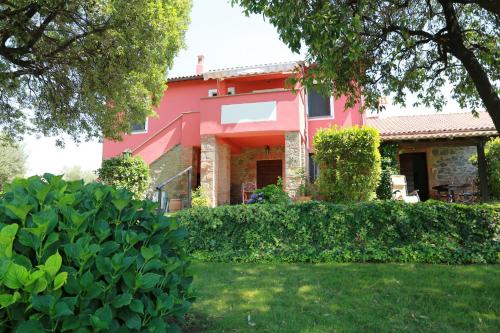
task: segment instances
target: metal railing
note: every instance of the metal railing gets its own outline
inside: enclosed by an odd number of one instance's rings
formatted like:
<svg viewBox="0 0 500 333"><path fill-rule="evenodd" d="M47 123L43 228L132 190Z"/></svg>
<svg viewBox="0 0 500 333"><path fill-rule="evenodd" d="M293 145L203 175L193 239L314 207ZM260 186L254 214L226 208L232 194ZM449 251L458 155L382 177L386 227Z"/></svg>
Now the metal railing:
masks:
<svg viewBox="0 0 500 333"><path fill-rule="evenodd" d="M165 192L166 199L165 201L165 205L163 205L162 198L162 189L167 185L181 176L187 172L187 194L188 192L187 205L189 209L191 206L191 194L192 188L191 190L192 174L192 166L190 166L156 186L156 188L158 195L159 210L166 213L169 208L168 199L169 199L167 193Z"/></svg>

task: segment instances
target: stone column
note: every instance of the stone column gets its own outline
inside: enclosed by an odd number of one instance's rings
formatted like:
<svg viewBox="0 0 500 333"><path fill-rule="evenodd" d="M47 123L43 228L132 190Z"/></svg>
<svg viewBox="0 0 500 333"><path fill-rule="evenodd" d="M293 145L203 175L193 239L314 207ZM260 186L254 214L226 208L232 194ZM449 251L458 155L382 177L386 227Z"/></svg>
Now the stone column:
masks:
<svg viewBox="0 0 500 333"><path fill-rule="evenodd" d="M217 142L216 166L217 176L217 205L230 204L230 182L231 178L230 173L230 155L231 157L230 147L228 144L221 142Z"/></svg>
<svg viewBox="0 0 500 333"><path fill-rule="evenodd" d="M200 180L201 186L205 194L208 196L209 206L212 207L216 206L217 202L216 179L217 178L215 160L216 162L216 151L217 149L216 144L216 140L215 136L211 135L202 136L201 141L201 149L200 172Z"/></svg>
<svg viewBox="0 0 500 333"><path fill-rule="evenodd" d="M305 147L299 131L285 132L285 177L284 181L285 189L292 198L296 196L302 180L301 177L301 172L305 172L305 167L306 163L305 158Z"/></svg>
<svg viewBox="0 0 500 333"><path fill-rule="evenodd" d="M217 140L216 136L210 135L201 137L201 146L200 177L201 185L204 191L208 196L209 206L214 207L218 205L230 203L230 146Z"/></svg>

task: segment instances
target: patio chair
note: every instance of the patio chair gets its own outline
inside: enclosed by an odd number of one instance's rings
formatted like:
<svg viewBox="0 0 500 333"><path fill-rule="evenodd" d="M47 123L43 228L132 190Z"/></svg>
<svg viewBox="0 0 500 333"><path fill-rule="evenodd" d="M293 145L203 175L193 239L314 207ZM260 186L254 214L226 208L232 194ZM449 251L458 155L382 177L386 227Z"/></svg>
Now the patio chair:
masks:
<svg viewBox="0 0 500 333"><path fill-rule="evenodd" d="M254 183L249 182L247 183L243 183L242 186L242 203L245 204L250 198L252 194L256 189L256 184Z"/></svg>
<svg viewBox="0 0 500 333"><path fill-rule="evenodd" d="M410 193L408 193L407 188L407 184L405 175L391 175L392 196L393 200L401 200L408 203L415 203L421 201L418 194L418 190L413 191Z"/></svg>

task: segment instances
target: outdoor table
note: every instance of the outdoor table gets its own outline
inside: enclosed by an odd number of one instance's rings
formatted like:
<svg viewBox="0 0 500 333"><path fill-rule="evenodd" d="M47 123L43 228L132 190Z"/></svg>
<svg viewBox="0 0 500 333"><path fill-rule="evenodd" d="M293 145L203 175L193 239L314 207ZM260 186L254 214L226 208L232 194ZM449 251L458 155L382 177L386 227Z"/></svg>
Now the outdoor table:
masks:
<svg viewBox="0 0 500 333"><path fill-rule="evenodd" d="M442 198L443 197L443 193L447 201L448 201L450 197L448 196L450 195L449 188L449 184L442 184L440 185L439 185L432 187L432 189L437 191L438 195L438 198Z"/></svg>
<svg viewBox="0 0 500 333"><path fill-rule="evenodd" d="M440 196L442 192L447 192L447 201L452 202L456 202L457 194L457 192L461 190L462 192L466 190L470 185L468 184L462 184L458 185L452 184L442 184L432 187L432 188L437 191Z"/></svg>

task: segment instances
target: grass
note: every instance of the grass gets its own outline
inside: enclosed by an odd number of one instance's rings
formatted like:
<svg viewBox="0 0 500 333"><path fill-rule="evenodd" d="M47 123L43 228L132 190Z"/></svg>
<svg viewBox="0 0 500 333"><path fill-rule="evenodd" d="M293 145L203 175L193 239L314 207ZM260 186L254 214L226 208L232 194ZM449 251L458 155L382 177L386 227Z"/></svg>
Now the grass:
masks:
<svg viewBox="0 0 500 333"><path fill-rule="evenodd" d="M500 332L500 265L450 266L436 265L392 264L250 264L224 263L194 263L193 267L195 275L194 287L197 293L197 299L193 307L186 332L403 332Z"/></svg>

